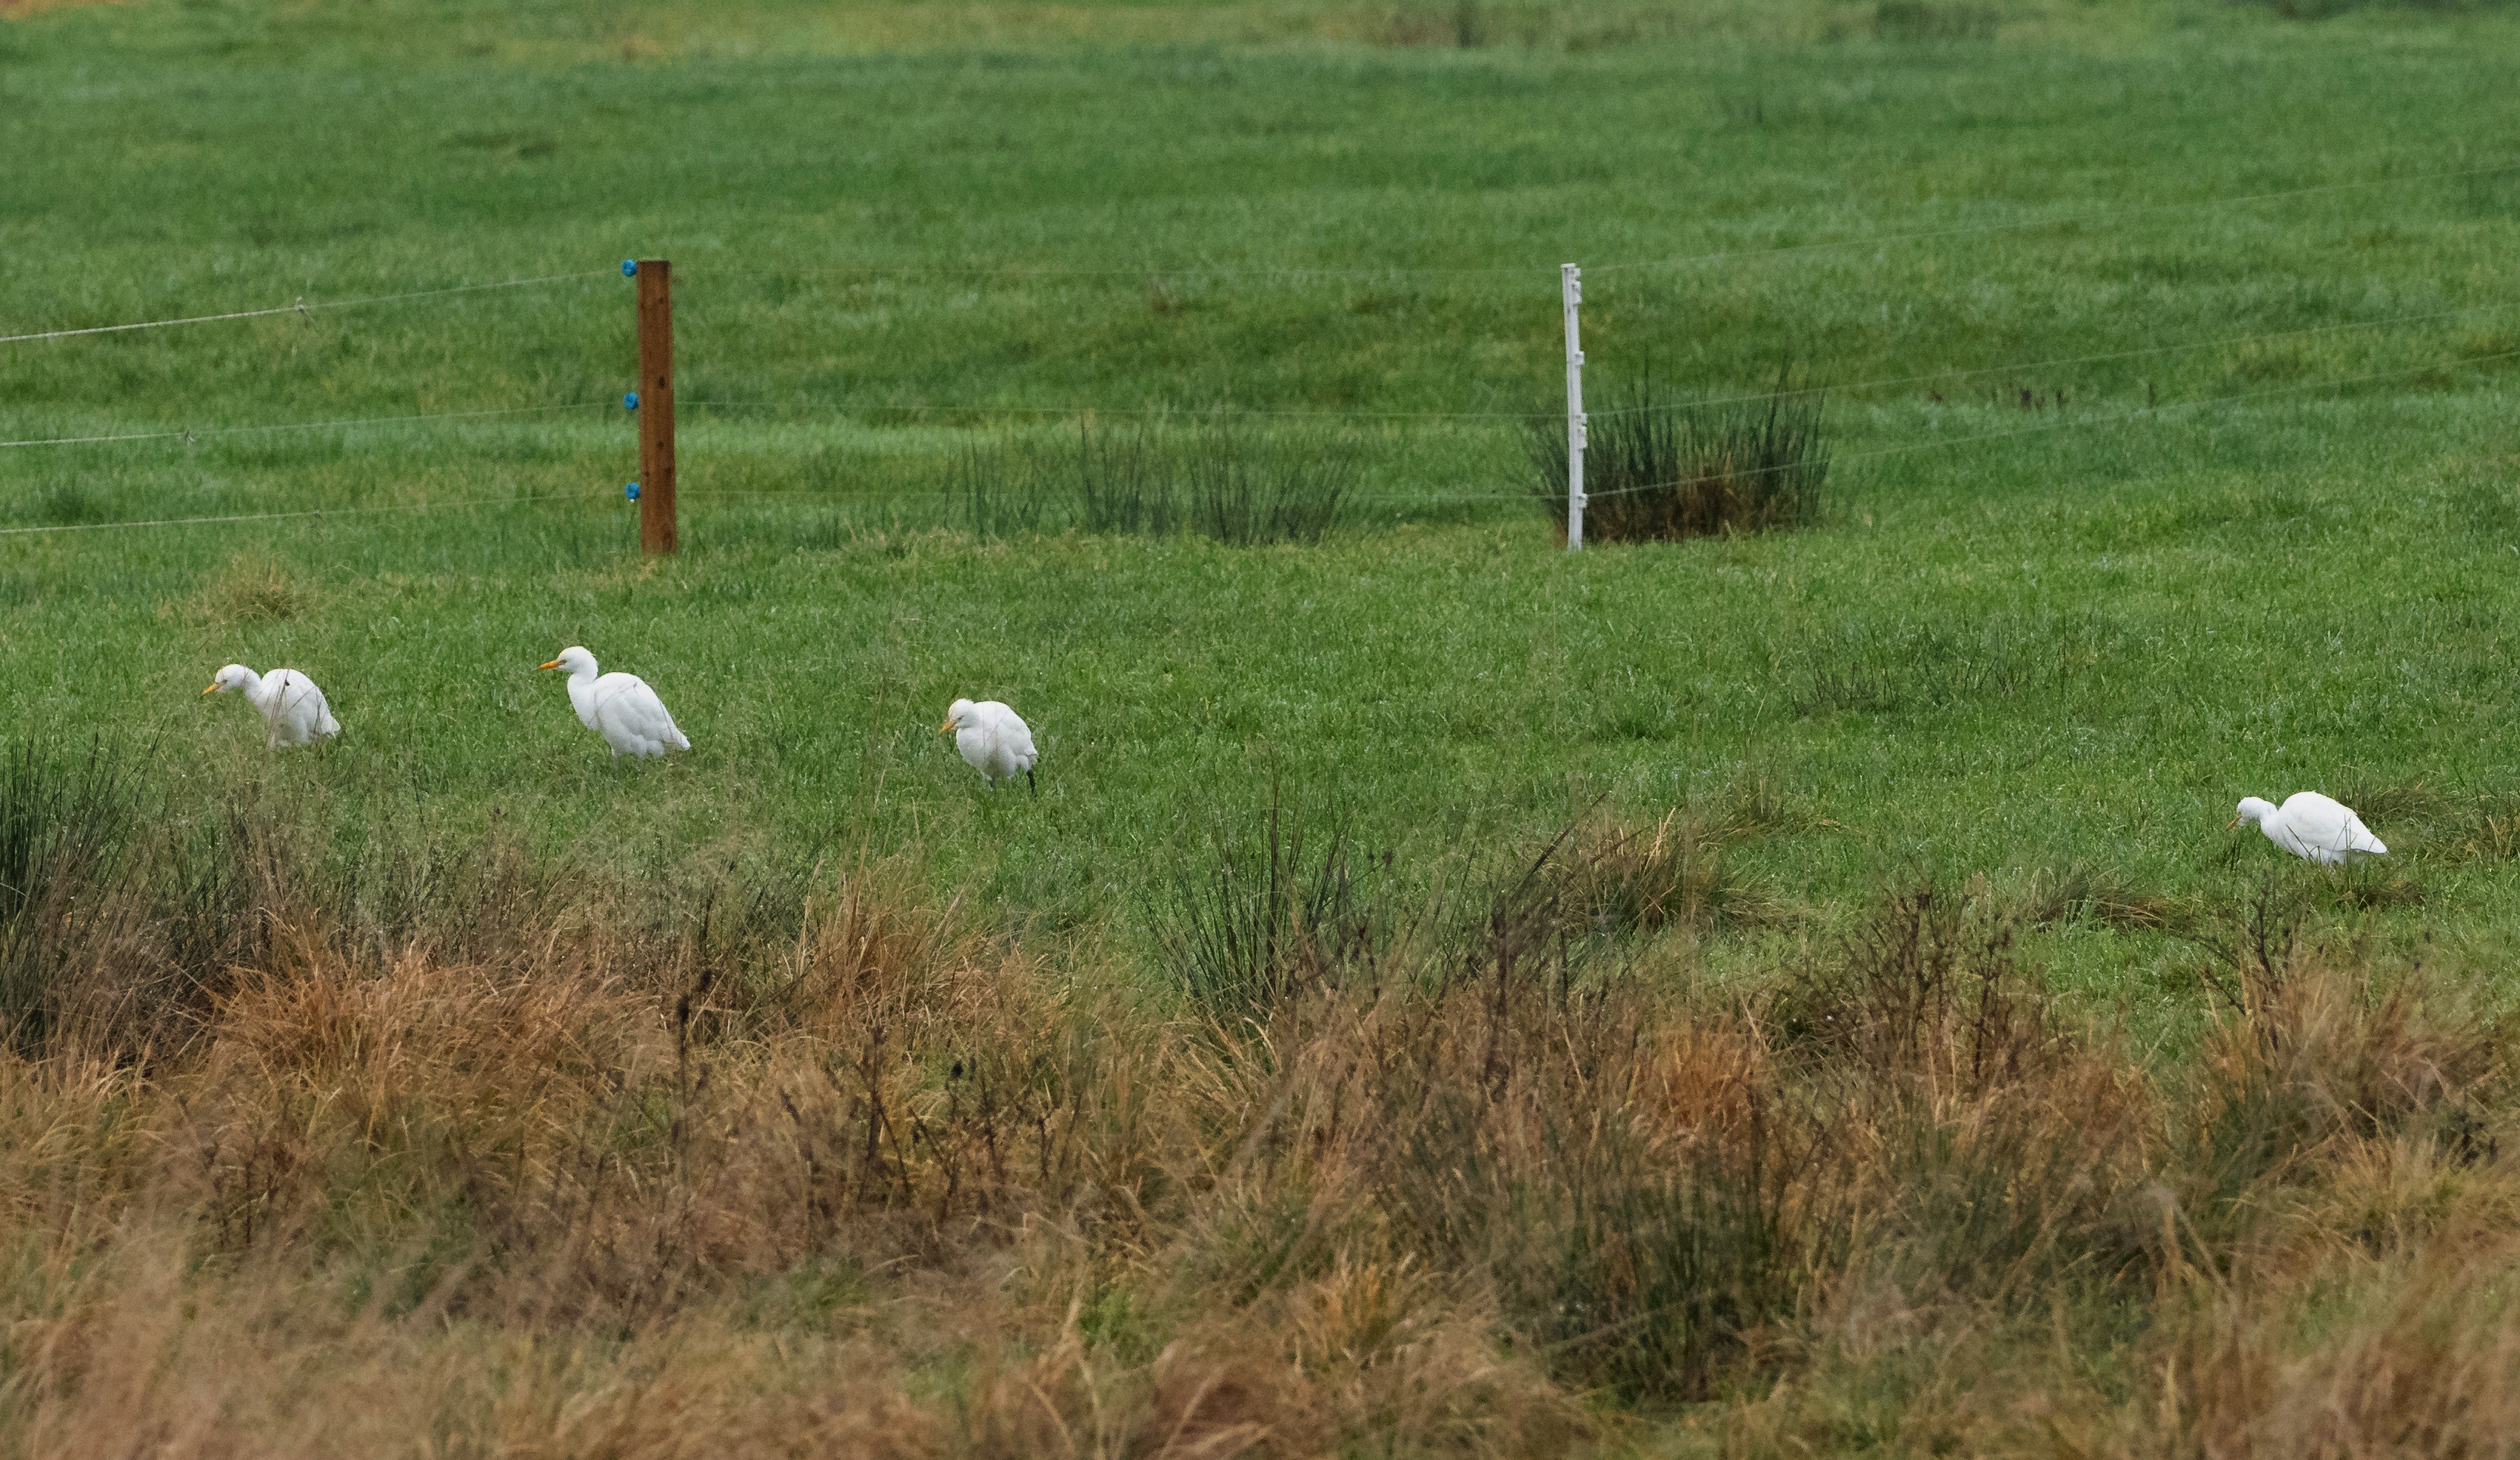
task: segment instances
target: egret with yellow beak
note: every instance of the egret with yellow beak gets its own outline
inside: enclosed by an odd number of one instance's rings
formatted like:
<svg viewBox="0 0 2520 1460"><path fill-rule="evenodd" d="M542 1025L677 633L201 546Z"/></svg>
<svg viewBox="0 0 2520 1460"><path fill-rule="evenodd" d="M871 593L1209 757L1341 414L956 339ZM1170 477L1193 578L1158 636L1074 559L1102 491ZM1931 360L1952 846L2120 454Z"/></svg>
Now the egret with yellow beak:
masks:
<svg viewBox="0 0 2520 1460"><path fill-rule="evenodd" d="M587 648L572 645L539 669L566 671L568 695L579 720L608 742L615 759L625 754L635 757L662 756L669 750L689 750L690 744L655 692L639 677L619 672L599 676L597 662Z"/></svg>
<svg viewBox="0 0 2520 1460"><path fill-rule="evenodd" d="M2262 798L2248 797L2239 802L2231 828L2245 820L2255 823L2267 838L2293 855L2325 865L2337 865L2388 853L2385 844L2369 831L2352 809L2318 792L2300 792L2289 797L2279 808Z"/></svg>
<svg viewBox="0 0 2520 1460"><path fill-rule="evenodd" d="M265 677L239 663L221 668L202 694L206 695L232 689L241 691L266 722L268 747L302 745L338 734L340 727L331 713L324 694L306 675L284 667Z"/></svg>

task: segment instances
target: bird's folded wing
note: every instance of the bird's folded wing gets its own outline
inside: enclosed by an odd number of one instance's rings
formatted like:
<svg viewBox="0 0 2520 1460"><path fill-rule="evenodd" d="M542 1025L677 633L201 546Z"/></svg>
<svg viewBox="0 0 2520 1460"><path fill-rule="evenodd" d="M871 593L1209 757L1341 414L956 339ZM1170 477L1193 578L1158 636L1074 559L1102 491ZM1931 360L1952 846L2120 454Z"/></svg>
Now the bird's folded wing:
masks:
<svg viewBox="0 0 2520 1460"><path fill-rule="evenodd" d="M678 736L670 714L652 689L642 682L634 682L608 694L599 706L600 714L625 731L644 740L670 741Z"/></svg>
<svg viewBox="0 0 2520 1460"><path fill-rule="evenodd" d="M2282 816L2302 845L2315 850L2340 851L2348 848L2347 832L2353 815L2333 802L2323 804L2305 801L2285 808Z"/></svg>

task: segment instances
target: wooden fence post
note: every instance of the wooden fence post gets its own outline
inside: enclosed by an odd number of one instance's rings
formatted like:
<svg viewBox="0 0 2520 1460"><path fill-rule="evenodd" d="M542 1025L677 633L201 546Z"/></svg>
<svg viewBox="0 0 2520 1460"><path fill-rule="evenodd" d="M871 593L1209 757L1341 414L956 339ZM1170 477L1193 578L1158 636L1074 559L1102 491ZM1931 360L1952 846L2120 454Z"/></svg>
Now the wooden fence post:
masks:
<svg viewBox="0 0 2520 1460"><path fill-rule="evenodd" d="M678 552L670 262L662 259L635 260L639 352L638 402L640 456L639 495L641 547L649 554L672 554Z"/></svg>

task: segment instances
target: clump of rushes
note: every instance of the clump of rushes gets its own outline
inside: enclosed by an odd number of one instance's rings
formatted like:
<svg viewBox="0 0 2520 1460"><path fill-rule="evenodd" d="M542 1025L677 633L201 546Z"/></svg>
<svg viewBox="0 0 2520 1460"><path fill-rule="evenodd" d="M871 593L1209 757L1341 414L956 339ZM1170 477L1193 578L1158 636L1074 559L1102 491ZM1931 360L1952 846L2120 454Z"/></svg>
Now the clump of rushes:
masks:
<svg viewBox="0 0 2520 1460"><path fill-rule="evenodd" d="M1076 446L1074 491L1080 527L1094 534L1167 536L1185 529L1190 514L1174 476L1166 468L1165 455L1152 430L1143 424L1126 432L1099 429L1091 422L1079 422Z"/></svg>
<svg viewBox="0 0 2520 1460"><path fill-rule="evenodd" d="M973 535L986 540L1038 533L1049 525L1049 497L1042 489L1040 465L1030 454L1006 442L967 445L956 457L950 469L950 493Z"/></svg>
<svg viewBox="0 0 2520 1460"><path fill-rule="evenodd" d="M1292 994L1337 981L1348 966L1370 957L1376 945L1377 910L1358 893L1359 874L1343 819L1334 814L1324 833L1315 836L1273 782L1269 803L1252 827L1218 832L1211 867L1178 877L1169 909L1168 942L1189 992L1213 1015L1230 1018L1263 1016Z"/></svg>
<svg viewBox="0 0 2520 1460"><path fill-rule="evenodd" d="M121 892L126 839L140 818L132 783L120 757L96 741L81 758L53 755L29 739L0 749L0 1037L36 1048L61 1016L60 997L72 953L92 936Z"/></svg>
<svg viewBox="0 0 2520 1460"><path fill-rule="evenodd" d="M1180 468L1189 484L1194 525L1201 533L1228 545L1248 546L1275 543L1316 544L1335 525L1358 470L1354 446L1334 432L1298 431L1262 443L1230 416L1220 414L1203 422L1183 445Z"/></svg>
<svg viewBox="0 0 2520 1460"><path fill-rule="evenodd" d="M1773 387L1756 398L1701 402L1646 379L1611 396L1609 406L1591 412L1586 453L1587 541L1642 542L1770 531L1810 525L1820 517L1829 462L1821 392L1792 385L1790 369L1781 367ZM1563 421L1535 417L1528 439L1532 493L1565 531L1568 450Z"/></svg>
<svg viewBox="0 0 2520 1460"><path fill-rule="evenodd" d="M1232 546L1318 543L1335 527L1347 504L1360 467L1356 444L1340 431L1302 429L1262 434L1226 413L1215 413L1186 426L1156 421L1118 431L1082 421L1070 445L1016 435L968 446L953 462L950 492L973 534L992 539L1077 527L1092 533L1159 536L1190 532Z"/></svg>

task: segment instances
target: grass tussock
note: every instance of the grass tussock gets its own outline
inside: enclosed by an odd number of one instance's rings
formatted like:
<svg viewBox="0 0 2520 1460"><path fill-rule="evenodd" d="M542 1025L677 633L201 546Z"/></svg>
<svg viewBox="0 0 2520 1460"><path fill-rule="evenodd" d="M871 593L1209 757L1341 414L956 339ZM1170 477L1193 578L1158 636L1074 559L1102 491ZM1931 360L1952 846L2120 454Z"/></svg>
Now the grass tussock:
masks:
<svg viewBox="0 0 2520 1460"><path fill-rule="evenodd" d="M1753 829L1689 809L1673 809L1654 820L1639 823L1599 816L1581 823L1550 866L1565 918L1593 933L1655 932L1671 927L1713 930L1774 922L1782 916L1781 905L1728 858L1732 845ZM1753 800L1728 810L1756 818L1766 808Z"/></svg>
<svg viewBox="0 0 2520 1460"><path fill-rule="evenodd" d="M1703 1436L1744 1452L1838 1450L1892 1429L1918 1450L2016 1451L2066 1437L2083 1453L2357 1454L2413 1433L2434 1449L2486 1448L2513 1417L2499 1398L2520 1316L2499 1295L2520 1272L2520 1181L2505 1166L2515 1031L2412 977L2387 983L2310 949L2295 907L2264 907L2189 1060L2163 1066L2060 1002L1989 900L1919 886L1888 895L1843 939L1805 943L1746 995L1636 979L1601 952L1574 975L1566 910L1613 907L1638 926L1720 916L1690 865L1728 817L1581 824L1463 904L1436 935L1341 919L1377 904L1343 838L1295 840L1285 808L1198 905L1231 979L1181 999L1112 967L992 939L903 863L866 858L752 900L566 897L527 873L431 885L462 915L380 938L376 906L278 828L213 840L250 896L139 905L118 920L24 923L80 1010L164 1005L162 1019L54 1017L0 1053L0 1233L15 1278L0 1396L28 1448L286 1454L534 1447L651 1454L1042 1455L1567 1454L1626 1443L1676 1403ZM225 950L216 986L168 995L165 951L197 936ZM61 887L117 887L120 863L53 862ZM171 856L134 833L123 860Z"/></svg>
<svg viewBox="0 0 2520 1460"><path fill-rule="evenodd" d="M1178 878L1167 909L1168 950L1189 994L1204 1007L1228 1017L1259 1014L1302 991L1327 988L1372 968L1394 936L1392 918L1364 886L1375 866L1354 847L1335 811L1325 832L1317 832L1273 780L1269 801L1249 829L1219 827L1205 872Z"/></svg>
<svg viewBox="0 0 2520 1460"><path fill-rule="evenodd" d="M265 551L249 550L237 553L205 580L186 606L187 616L204 626L223 627L283 621L302 615L313 605L313 594L284 564Z"/></svg>
<svg viewBox="0 0 2520 1460"><path fill-rule="evenodd" d="M1820 393L1791 385L1789 371L1780 371L1771 390L1753 399L1708 403L1643 380L1589 415L1585 462L1586 538L1605 542L1670 541L1810 526L1821 513L1830 459ZM1532 493L1564 532L1569 456L1563 420L1535 418L1526 440Z"/></svg>
<svg viewBox="0 0 2520 1460"><path fill-rule="evenodd" d="M2520 855L2520 796L2481 797L2474 805L2463 835L2455 845L2456 853L2470 859L2495 862L2508 861Z"/></svg>
<svg viewBox="0 0 2520 1460"><path fill-rule="evenodd" d="M2144 891L2135 878L2116 866L2078 859L2058 867L2040 867L2031 873L2014 903L2014 914L2024 925L2036 927L2090 926L2147 932L2178 932L2192 925L2197 909L2188 902Z"/></svg>

